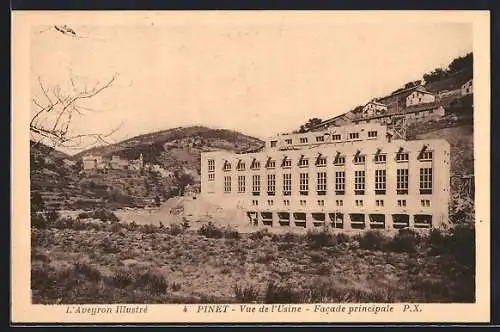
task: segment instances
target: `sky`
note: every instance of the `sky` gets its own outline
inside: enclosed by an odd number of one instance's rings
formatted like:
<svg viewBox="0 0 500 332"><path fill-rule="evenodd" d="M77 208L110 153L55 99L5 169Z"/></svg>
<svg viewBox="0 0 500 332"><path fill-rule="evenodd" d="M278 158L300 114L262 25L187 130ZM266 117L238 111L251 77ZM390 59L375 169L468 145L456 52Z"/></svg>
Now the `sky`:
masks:
<svg viewBox="0 0 500 332"><path fill-rule="evenodd" d="M205 24L193 22L189 24L95 25L69 25L82 38L73 38L42 26L33 29L31 37L31 97L42 98L38 83L39 78L49 87L69 88L70 77L81 87L104 82L117 73L117 78L111 86L84 104L92 111L72 119L72 130L76 133L94 132L107 133L117 129L110 141L117 141L140 134L182 126L198 125L236 130L249 135L262 138L296 129L312 117L326 119L343 113L374 98L390 93L407 82L420 79L424 73L439 67L446 67L452 59L472 51L472 30L468 23L390 23L337 23L333 21L313 21L296 23L277 20L261 24L239 24L234 20L227 24ZM72 154L79 150L65 151Z"/></svg>

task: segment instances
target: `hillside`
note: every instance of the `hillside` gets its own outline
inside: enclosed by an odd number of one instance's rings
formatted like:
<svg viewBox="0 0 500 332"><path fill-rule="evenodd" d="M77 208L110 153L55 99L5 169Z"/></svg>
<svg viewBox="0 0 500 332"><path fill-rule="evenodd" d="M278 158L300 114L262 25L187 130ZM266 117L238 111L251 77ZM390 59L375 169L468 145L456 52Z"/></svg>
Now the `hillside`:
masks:
<svg viewBox="0 0 500 332"><path fill-rule="evenodd" d="M70 157L42 145L32 145L31 154L32 158L31 177L32 194L44 202L46 208L58 209L63 208L74 209L104 207L140 207L164 201L180 193L181 181L199 185L200 177L200 152L216 149L222 149L234 152L239 152L257 148L264 144L260 140L237 132L221 129L214 129L198 126L197 127L177 128L138 136L116 144L93 148ZM146 163L158 164L177 175L163 178L152 172L147 171L109 170L105 171L81 172L81 156L90 154L108 157L118 155L126 159L135 159L142 153ZM64 163L64 159L72 159L72 164Z"/></svg>

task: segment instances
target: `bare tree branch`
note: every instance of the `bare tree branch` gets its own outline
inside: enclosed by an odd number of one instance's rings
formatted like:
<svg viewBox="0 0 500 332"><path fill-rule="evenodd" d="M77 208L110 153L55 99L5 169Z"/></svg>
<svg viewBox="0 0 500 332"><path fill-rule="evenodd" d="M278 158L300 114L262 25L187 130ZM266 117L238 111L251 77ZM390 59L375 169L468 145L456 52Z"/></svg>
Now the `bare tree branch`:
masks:
<svg viewBox="0 0 500 332"><path fill-rule="evenodd" d="M50 142L50 145L54 147L75 148L80 148L84 139L89 139L93 140L93 144L109 144L107 139L120 128L113 129L109 134L94 133L72 134L70 131L71 123L75 113L82 116L88 111L95 111L88 107L78 105L78 102L93 98L106 89L112 86L118 75L114 74L111 78L102 85L97 82L94 87L89 90L85 81L85 88L79 89L77 83L73 77L69 78L73 92L68 94L62 91L61 86L56 86L51 89L47 88L39 76L38 81L40 89L46 100L45 103L33 96L32 100L36 110L33 115L30 122L30 131L31 137L36 137L46 142Z"/></svg>

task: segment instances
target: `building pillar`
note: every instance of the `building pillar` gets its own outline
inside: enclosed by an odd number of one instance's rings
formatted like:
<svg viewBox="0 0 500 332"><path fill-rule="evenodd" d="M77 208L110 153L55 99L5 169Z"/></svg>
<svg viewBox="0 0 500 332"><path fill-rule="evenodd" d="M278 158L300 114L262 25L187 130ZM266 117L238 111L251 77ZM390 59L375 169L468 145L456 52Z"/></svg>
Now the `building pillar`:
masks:
<svg viewBox="0 0 500 332"><path fill-rule="evenodd" d="M343 229L348 231L352 230L350 217L349 213L344 213L343 216Z"/></svg>
<svg viewBox="0 0 500 332"><path fill-rule="evenodd" d="M412 214L408 214L409 218L409 227L410 229L414 229L415 228L414 215Z"/></svg>
<svg viewBox="0 0 500 332"><path fill-rule="evenodd" d="M393 225L392 215L390 214L385 214L385 229L390 230L392 230L394 228Z"/></svg>

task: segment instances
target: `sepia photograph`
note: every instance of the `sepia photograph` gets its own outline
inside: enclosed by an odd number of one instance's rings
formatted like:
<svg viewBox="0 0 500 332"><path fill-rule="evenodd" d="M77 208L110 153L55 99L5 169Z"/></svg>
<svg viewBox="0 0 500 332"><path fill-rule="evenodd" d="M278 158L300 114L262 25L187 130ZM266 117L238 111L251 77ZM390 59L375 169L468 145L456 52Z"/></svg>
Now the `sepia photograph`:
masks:
<svg viewBox="0 0 500 332"><path fill-rule="evenodd" d="M23 124L29 145L26 209L27 220L12 220L26 225L28 290L31 305L63 305L66 313L95 310L81 305L112 305L115 313L139 314L148 310L144 305L176 304L185 311L211 311L218 304L270 304L273 312L301 312L299 304L315 304L310 312L336 311L325 304L355 304L348 311L370 312L370 305L408 303L439 304L474 304L477 300L477 189L482 187L475 173L489 174L489 159L478 165L478 120L491 111L483 106L478 115L477 50L473 22L462 20L405 18L405 13L375 20L323 18L320 13L305 15L252 12L242 16L228 12L209 20L188 19L189 15L137 15L136 23L118 23L113 13L83 19L70 15L40 21L25 26L26 73L23 77L25 112Z"/></svg>

